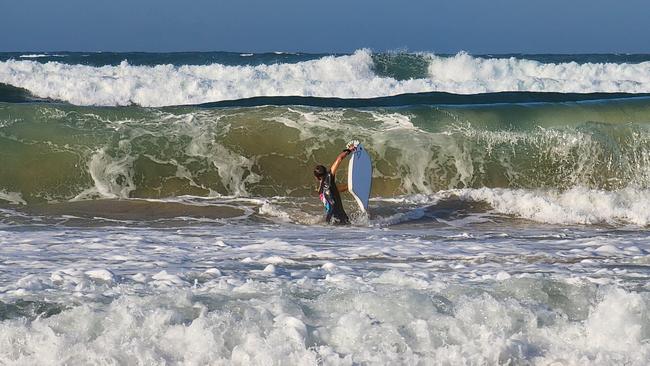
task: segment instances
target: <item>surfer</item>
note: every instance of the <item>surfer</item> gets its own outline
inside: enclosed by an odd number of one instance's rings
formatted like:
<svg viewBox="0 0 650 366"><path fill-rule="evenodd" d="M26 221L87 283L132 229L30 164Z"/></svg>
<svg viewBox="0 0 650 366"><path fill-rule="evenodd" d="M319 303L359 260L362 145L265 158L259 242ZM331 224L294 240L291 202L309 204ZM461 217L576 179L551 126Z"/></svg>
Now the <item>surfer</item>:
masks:
<svg viewBox="0 0 650 366"><path fill-rule="evenodd" d="M351 148L347 148L339 154L329 170L324 165L317 165L314 169L314 176L319 182L319 196L325 208L326 214L326 220L328 223L341 225L350 223L349 219L343 208L340 192L344 192L348 190L348 186L344 184L338 187L335 181L335 174L341 162L354 151L355 147L351 146Z"/></svg>

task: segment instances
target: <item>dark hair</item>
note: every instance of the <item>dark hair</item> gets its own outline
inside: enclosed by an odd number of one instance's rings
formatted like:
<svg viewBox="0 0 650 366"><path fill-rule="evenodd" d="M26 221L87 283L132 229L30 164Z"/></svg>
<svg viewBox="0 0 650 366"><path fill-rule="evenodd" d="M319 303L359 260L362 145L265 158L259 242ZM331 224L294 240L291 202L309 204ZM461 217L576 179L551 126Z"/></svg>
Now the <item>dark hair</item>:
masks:
<svg viewBox="0 0 650 366"><path fill-rule="evenodd" d="M327 172L327 168L325 166L321 165L317 165L314 169L314 171L313 172L315 177L319 178L319 179L324 177L325 176Z"/></svg>

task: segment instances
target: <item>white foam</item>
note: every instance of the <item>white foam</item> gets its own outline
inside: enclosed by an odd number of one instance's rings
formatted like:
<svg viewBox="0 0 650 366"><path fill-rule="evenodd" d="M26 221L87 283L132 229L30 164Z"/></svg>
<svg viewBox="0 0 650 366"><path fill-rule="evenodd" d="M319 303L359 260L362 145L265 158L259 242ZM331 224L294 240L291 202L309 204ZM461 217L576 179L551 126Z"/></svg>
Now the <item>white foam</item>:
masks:
<svg viewBox="0 0 650 366"><path fill-rule="evenodd" d="M88 164L88 169L93 180L94 186L84 191L73 198L73 201L82 199L99 197L104 198L128 198L130 192L137 188L134 182L132 165L135 159L133 156L127 155L116 158L110 156L103 148L96 151L92 156Z"/></svg>
<svg viewBox="0 0 650 366"><path fill-rule="evenodd" d="M511 278L511 275L508 273L504 271L501 271L495 275L495 279L498 281L503 281L508 279Z"/></svg>
<svg viewBox="0 0 650 366"><path fill-rule="evenodd" d="M18 204L25 205L26 201L22 198L22 194L18 192L8 192L4 190L0 190L0 200L3 200L8 202L11 204Z"/></svg>
<svg viewBox="0 0 650 366"><path fill-rule="evenodd" d="M134 274L136 275L131 276L132 279L137 282L142 283L146 282L146 278L147 279L145 275L141 273Z"/></svg>
<svg viewBox="0 0 650 366"><path fill-rule="evenodd" d="M291 218L289 214L276 205L272 204L271 202L265 201L259 208L259 212L261 215L265 215L273 217L280 219L280 221L285 222L291 222Z"/></svg>
<svg viewBox="0 0 650 366"><path fill-rule="evenodd" d="M0 364L342 364L537 364L596 365L645 365L650 355L650 297L643 287L647 281L648 243L646 230L608 230L537 225L511 227L507 223L483 227L400 230L371 227L338 228L314 226L259 224L249 225L194 225L187 227L24 227L8 230L0 227L0 246L2 250L0 300L7 310L0 324ZM422 195L412 198L413 204L428 204ZM106 269L106 261L112 257L120 260ZM626 260L608 262L609 254ZM441 192L441 196L458 195L459 191Z"/></svg>
<svg viewBox="0 0 650 366"><path fill-rule="evenodd" d="M285 264L292 264L296 262L292 260L287 258L283 258L282 256L273 255L265 258L260 259L259 262L262 263L274 265Z"/></svg>
<svg viewBox="0 0 650 366"><path fill-rule="evenodd" d="M11 60L0 62L0 82L27 89L37 96L61 100L80 105L124 105L159 106L201 103L261 96L309 96L351 98L367 98L419 92L441 91L465 94L471 93L504 91L585 92L650 92L650 62L634 64L616 64L576 63L548 64L522 59L484 59L461 53L450 58L430 55L429 78L399 80L374 74L370 50L358 50L353 55L339 56L327 56L320 59L295 63L248 66L206 65L182 65L133 66L124 61L119 65L97 67L81 65L71 65L54 62L41 63L27 60Z"/></svg>
<svg viewBox="0 0 650 366"><path fill-rule="evenodd" d="M220 182L234 196L248 196L247 188L262 179L254 171L255 157L247 157L220 144L215 141L213 126L223 114L206 113L199 111L180 115L160 112L155 114L156 122L160 121L171 130L157 131L138 125L131 120L101 120L107 125L119 131L126 131L124 138L118 142L118 148L101 147L94 151L87 161L87 169L93 181L93 185L76 195L72 200L78 200L98 198L129 198L132 192L136 189L134 163L138 157L144 157L156 163L176 166L175 176L188 182L192 186L202 188L209 192L207 198L221 197L213 188L198 181L188 167L174 157L162 158L144 153L139 155L133 152L140 147L133 144L137 137L146 134L156 135L169 134L176 136L186 136L190 138L189 143L185 144L183 153L188 156L204 159L216 168L214 172L220 175ZM134 124L139 127L132 128Z"/></svg>
<svg viewBox="0 0 650 366"><path fill-rule="evenodd" d="M8 293L17 296L21 297L31 293L40 291L48 289L50 287L46 280L38 276L34 275L28 275L19 279L13 284L4 287L0 286L0 293Z"/></svg>
<svg viewBox="0 0 650 366"><path fill-rule="evenodd" d="M56 270L51 274L50 278L53 283L59 285L77 285L83 283L83 273L80 269L74 268L68 268L66 269Z"/></svg>
<svg viewBox="0 0 650 366"><path fill-rule="evenodd" d="M614 254L619 254L624 252L624 251L611 244L606 244L608 245L603 245L595 249L594 251L598 253L609 254L607 255Z"/></svg>
<svg viewBox="0 0 650 366"><path fill-rule="evenodd" d="M166 270L162 270L152 276L153 281L152 282L153 285L159 287L169 287L186 285L188 283L179 276L174 274L169 274Z"/></svg>
<svg viewBox="0 0 650 366"><path fill-rule="evenodd" d="M185 153L190 156L206 158L216 167L222 183L228 188L228 191L236 196L248 196L246 186L260 181L262 177L253 172L254 160L238 154L219 144L214 142L214 136L198 126L193 126L189 123L184 133L192 137L192 141L186 149ZM190 113L187 117L190 121L196 116Z"/></svg>
<svg viewBox="0 0 650 366"><path fill-rule="evenodd" d="M65 55L53 54L25 54L18 57L23 58L35 58L54 57L65 57Z"/></svg>
<svg viewBox="0 0 650 366"><path fill-rule="evenodd" d="M157 106L200 103L258 96L273 96L290 95L336 97L368 97L426 90L427 80L399 82L391 79L377 77L372 71L372 60L369 51L359 51L352 55L336 57L330 56L321 59L292 64L279 64L248 66L230 66L215 64L205 66L185 65L132 66L125 61L117 66L94 67L81 65L70 65L53 62L44 63L12 60L0 63L0 82L28 89L37 96L61 100L80 105L128 105L133 103L144 106Z"/></svg>
<svg viewBox="0 0 650 366"><path fill-rule="evenodd" d="M494 188L466 189L450 191L464 199L474 201L483 201L489 203L496 212L528 219L539 222L554 224L571 224L628 223L643 226L650 224L650 211L646 208L650 206L650 190L629 188L613 191L605 191L589 189L581 187L576 187L565 191L551 190L534 190Z"/></svg>
<svg viewBox="0 0 650 366"><path fill-rule="evenodd" d="M650 91L650 62L634 64L590 63L579 64L575 62L552 64L512 57L507 59L488 59L471 56L462 52L452 57L444 57L432 56L429 68L430 76L437 90L467 94L504 91L527 91L575 93L602 92L624 92L637 93Z"/></svg>
<svg viewBox="0 0 650 366"><path fill-rule="evenodd" d="M445 298L441 293L380 283L366 287L345 288L358 280L343 279L344 283L330 282L319 284L304 282L310 298L291 297L292 291L271 284L271 292L264 294L265 283L251 281L234 288L213 288L215 292L173 291L141 296L126 295L107 304L82 304L65 309L56 315L31 320L11 319L0 322L0 364L250 364L341 365L364 364L469 364L610 365L614 364L645 365L649 356L647 296L618 289L605 290L578 319L568 319L561 307L538 306L533 298L503 298L483 292L474 293L456 289L460 294ZM567 307L581 305L580 301L567 303ZM535 295L535 287L522 295Z"/></svg>
<svg viewBox="0 0 650 366"><path fill-rule="evenodd" d="M387 130L400 129L413 130L417 130L418 128L414 126L411 120L410 116L405 115L398 113L380 113L371 111L367 113L370 113L375 120L382 123L383 127Z"/></svg>
<svg viewBox="0 0 650 366"><path fill-rule="evenodd" d="M376 226L388 226L395 225L400 223L412 221L420 219L425 216L425 212L424 208L414 208L416 209L411 209L405 212L400 212L387 217L382 217L376 218L371 221L371 225Z"/></svg>
<svg viewBox="0 0 650 366"><path fill-rule="evenodd" d="M276 272L276 266L273 264L269 264L264 268L263 272L266 273L271 274L275 274Z"/></svg>
<svg viewBox="0 0 650 366"><path fill-rule="evenodd" d="M90 278L105 282L107 282L111 283L115 281L115 277L113 273L110 271L106 269L100 268L101 269L96 269L83 272Z"/></svg>
<svg viewBox="0 0 650 366"><path fill-rule="evenodd" d="M211 268L205 271L204 272L204 273L210 276L217 277L222 276L222 272L219 269L215 268Z"/></svg>
<svg viewBox="0 0 650 366"><path fill-rule="evenodd" d="M627 351L631 345L646 341L650 330L648 326L648 310L646 302L640 294L628 293L620 289L616 289L607 294L603 300L594 308L585 324L587 335L590 339L589 347L596 349L612 351Z"/></svg>

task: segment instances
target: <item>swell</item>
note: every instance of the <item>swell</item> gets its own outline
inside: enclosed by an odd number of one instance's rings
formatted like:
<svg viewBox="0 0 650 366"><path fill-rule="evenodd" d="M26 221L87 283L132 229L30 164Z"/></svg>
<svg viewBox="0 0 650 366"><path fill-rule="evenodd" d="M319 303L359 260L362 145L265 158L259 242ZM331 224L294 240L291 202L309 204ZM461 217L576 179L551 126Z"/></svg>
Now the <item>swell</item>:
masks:
<svg viewBox="0 0 650 366"><path fill-rule="evenodd" d="M294 96L265 96L198 104L197 107L208 108L241 107L272 106L307 106L327 108L358 108L395 107L425 105L487 105L502 104L582 102L587 101L599 102L617 99L646 98L650 97L648 93L559 93L547 92L507 92L468 94L457 94L441 92L430 92L426 93L416 93L374 98L353 98L349 99L341 98L308 97Z"/></svg>
<svg viewBox="0 0 650 366"><path fill-rule="evenodd" d="M16 103L39 102L44 102L47 100L40 98L38 98L31 94L28 90L21 88L1 83L0 84L0 103Z"/></svg>
<svg viewBox="0 0 650 366"><path fill-rule="evenodd" d="M375 161L373 195L383 197L411 194L429 194L448 189L474 188L546 189L563 190L578 186L595 190L648 189L650 185L650 100L642 99L619 99L603 102L442 106L418 106L394 108L333 108L270 106L265 107L208 109L184 107L158 109L134 107L100 108L50 104L7 104L0 106L0 189L2 200L17 203L47 202L99 198L154 198L184 195L211 196L217 195L310 197L315 184L310 170L318 163L329 164L348 140L362 140Z"/></svg>

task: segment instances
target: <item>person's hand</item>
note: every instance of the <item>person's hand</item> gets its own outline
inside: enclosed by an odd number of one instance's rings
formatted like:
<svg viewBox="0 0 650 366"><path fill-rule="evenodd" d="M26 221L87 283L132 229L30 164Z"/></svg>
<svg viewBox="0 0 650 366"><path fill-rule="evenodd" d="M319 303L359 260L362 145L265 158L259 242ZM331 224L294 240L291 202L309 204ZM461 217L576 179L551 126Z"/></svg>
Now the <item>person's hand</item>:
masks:
<svg viewBox="0 0 650 366"><path fill-rule="evenodd" d="M348 149L352 152L356 150L356 148L359 143L359 141L357 140L352 140L354 141L351 141L346 145L347 149Z"/></svg>

